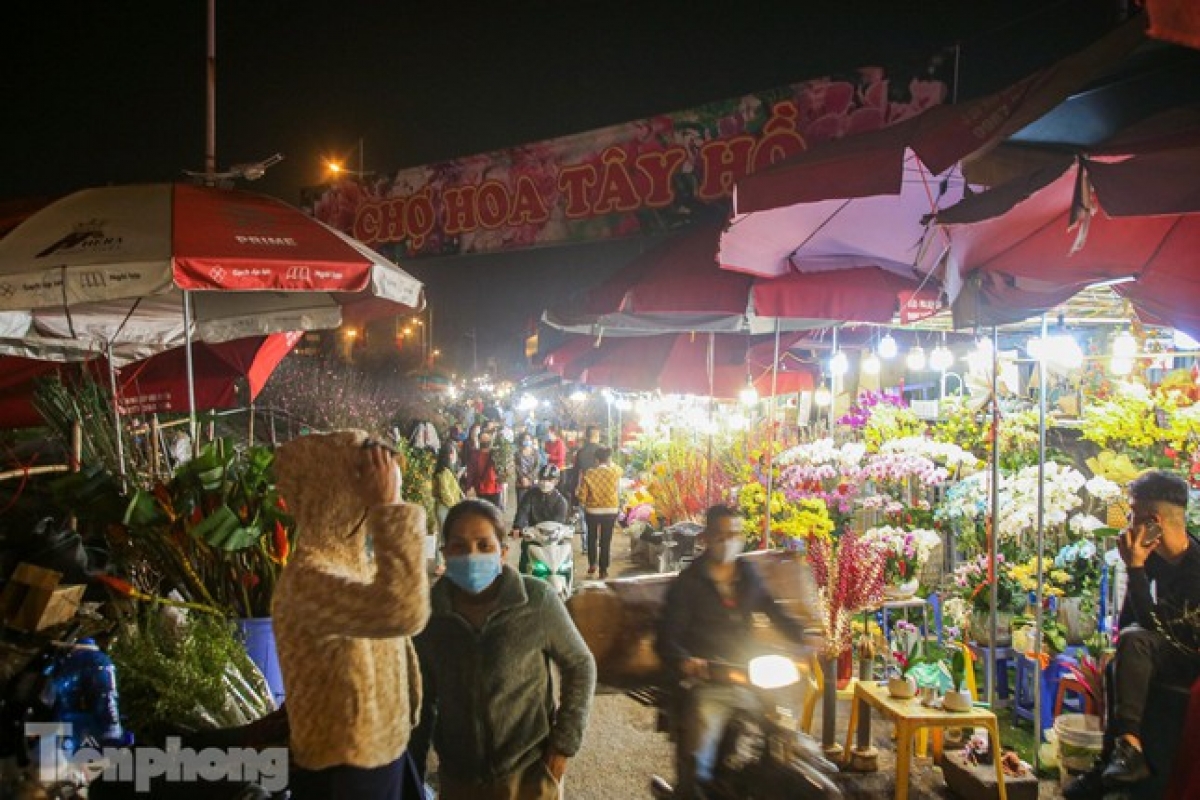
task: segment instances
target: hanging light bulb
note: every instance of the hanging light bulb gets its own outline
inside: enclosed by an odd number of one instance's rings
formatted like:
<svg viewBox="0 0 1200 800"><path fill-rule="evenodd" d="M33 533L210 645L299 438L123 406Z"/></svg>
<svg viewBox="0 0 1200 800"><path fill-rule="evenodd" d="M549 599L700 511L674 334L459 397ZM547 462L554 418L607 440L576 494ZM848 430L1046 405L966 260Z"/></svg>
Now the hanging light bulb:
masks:
<svg viewBox="0 0 1200 800"><path fill-rule="evenodd" d="M830 405L832 401L832 395L826 384L823 382L821 386L814 392L814 402L817 407L826 407Z"/></svg>
<svg viewBox="0 0 1200 800"><path fill-rule="evenodd" d="M747 406L754 406L758 401L759 397L758 392L752 381L748 378L746 384L739 393L739 399L742 405Z"/></svg>
<svg viewBox="0 0 1200 800"><path fill-rule="evenodd" d="M890 359L895 357L898 352L898 347L896 341L890 333L886 333L879 342L878 351L879 357L883 359Z"/></svg>
<svg viewBox="0 0 1200 800"><path fill-rule="evenodd" d="M844 376L848 371L848 358L844 352L839 349L832 357L829 364L830 374L837 377Z"/></svg>
<svg viewBox="0 0 1200 800"><path fill-rule="evenodd" d="M944 344L940 344L930 353L929 360L929 366L936 371L943 372L947 371L953 364L954 359L951 351Z"/></svg>
<svg viewBox="0 0 1200 800"><path fill-rule="evenodd" d="M1130 331L1124 330L1113 339L1112 346L1112 356L1113 360L1130 361L1137 356L1138 347L1137 342Z"/></svg>
<svg viewBox="0 0 1200 800"><path fill-rule="evenodd" d="M1066 368L1077 368L1083 364L1083 353L1077 341L1071 336L1065 332L1041 337L1034 337L1027 342L1026 349L1030 356L1036 360L1051 362Z"/></svg>
<svg viewBox="0 0 1200 800"><path fill-rule="evenodd" d="M861 363L861 368L863 373L869 375L878 375L881 371L881 362L879 356L872 352L864 357Z"/></svg>
<svg viewBox="0 0 1200 800"><path fill-rule="evenodd" d="M909 370L914 371L923 371L926 367L927 361L925 351L920 345L916 345L911 349L906 357L906 364Z"/></svg>

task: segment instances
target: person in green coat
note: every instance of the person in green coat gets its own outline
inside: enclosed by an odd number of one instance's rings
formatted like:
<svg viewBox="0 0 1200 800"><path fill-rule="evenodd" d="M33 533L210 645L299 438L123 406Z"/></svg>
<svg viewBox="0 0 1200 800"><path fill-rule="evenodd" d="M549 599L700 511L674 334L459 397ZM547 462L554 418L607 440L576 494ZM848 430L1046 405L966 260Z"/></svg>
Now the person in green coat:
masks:
<svg viewBox="0 0 1200 800"><path fill-rule="evenodd" d="M596 681L595 661L561 601L548 583L520 574L504 564L507 528L498 508L484 500L464 500L449 511L442 532L446 572L431 590L431 619L415 641L425 690L421 718L409 747L420 771L424 771L430 746L437 751L439 796L444 800L548 800L559 797L568 761L580 749L589 714ZM557 699L551 677L552 663L559 673Z"/></svg>

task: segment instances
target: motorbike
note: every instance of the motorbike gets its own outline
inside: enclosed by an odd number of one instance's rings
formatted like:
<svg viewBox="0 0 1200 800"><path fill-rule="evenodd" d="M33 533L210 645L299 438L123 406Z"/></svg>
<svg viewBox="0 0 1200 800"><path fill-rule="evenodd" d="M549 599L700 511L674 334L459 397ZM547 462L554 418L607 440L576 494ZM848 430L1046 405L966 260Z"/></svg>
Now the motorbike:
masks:
<svg viewBox="0 0 1200 800"><path fill-rule="evenodd" d="M837 766L825 758L817 741L799 730L792 700L793 690L802 677L794 659L784 655L770 654L753 658L745 665L711 661L705 681L746 686L755 692L761 702L757 710L736 712L727 723L718 747L712 782L704 787L705 796L714 800L827 800L842 797L842 792L830 776L838 772ZM653 776L650 787L652 796L660 800L674 798L674 788L661 776ZM677 720L661 718L673 715L673 703L666 710L660 704L660 725L673 733Z"/></svg>
<svg viewBox="0 0 1200 800"><path fill-rule="evenodd" d="M680 522L667 527L661 531L653 530L645 530L640 535L640 540L645 547L643 558L651 568L660 573L677 572L687 566L700 552L697 542L703 529L702 525L692 522Z"/></svg>
<svg viewBox="0 0 1200 800"><path fill-rule="evenodd" d="M574 590L574 558L572 542L574 528L570 525L553 521L540 523L522 530L520 568L521 572L546 581L552 586L564 602L570 598Z"/></svg>

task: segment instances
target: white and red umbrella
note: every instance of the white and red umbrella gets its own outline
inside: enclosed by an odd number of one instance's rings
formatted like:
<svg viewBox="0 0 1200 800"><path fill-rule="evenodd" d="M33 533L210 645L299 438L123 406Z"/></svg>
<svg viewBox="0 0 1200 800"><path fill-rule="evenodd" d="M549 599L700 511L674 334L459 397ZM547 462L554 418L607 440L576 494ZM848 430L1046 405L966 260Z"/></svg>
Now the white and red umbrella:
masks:
<svg viewBox="0 0 1200 800"><path fill-rule="evenodd" d="M421 283L370 249L275 198L248 192L182 184L154 184L90 189L71 194L34 214L0 240L0 312L29 312L29 334L106 348L138 343L162 349L186 343L188 338L216 342L281 331L337 327L345 321L410 311L422 303ZM189 296L190 328L184 330L183 297Z"/></svg>
<svg viewBox="0 0 1200 800"><path fill-rule="evenodd" d="M13 338L0 352L66 361L103 353L110 365L184 345L188 398L185 410L195 411L192 341L216 343L280 332L323 329L377 317L411 312L423 304L422 285L402 269L355 241L276 198L243 191L182 184L151 184L90 189L74 193L37 211L0 240L0 327ZM114 395L118 395L115 374L109 372Z"/></svg>

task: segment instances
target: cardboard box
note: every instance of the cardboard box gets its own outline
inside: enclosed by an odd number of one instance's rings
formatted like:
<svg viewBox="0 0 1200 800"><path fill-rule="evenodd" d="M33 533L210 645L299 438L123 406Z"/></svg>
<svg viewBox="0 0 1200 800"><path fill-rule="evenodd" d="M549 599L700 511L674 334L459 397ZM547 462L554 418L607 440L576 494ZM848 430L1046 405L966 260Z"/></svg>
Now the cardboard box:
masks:
<svg viewBox="0 0 1200 800"><path fill-rule="evenodd" d="M85 585L60 586L61 573L26 563L20 563L0 594L0 618L6 626L24 632L34 632L69 621L75 617L86 589Z"/></svg>

